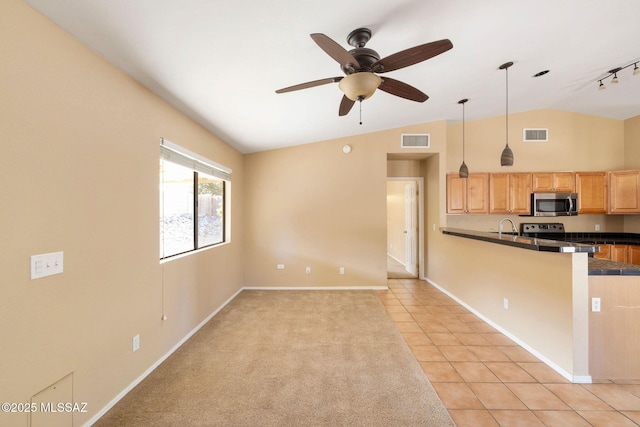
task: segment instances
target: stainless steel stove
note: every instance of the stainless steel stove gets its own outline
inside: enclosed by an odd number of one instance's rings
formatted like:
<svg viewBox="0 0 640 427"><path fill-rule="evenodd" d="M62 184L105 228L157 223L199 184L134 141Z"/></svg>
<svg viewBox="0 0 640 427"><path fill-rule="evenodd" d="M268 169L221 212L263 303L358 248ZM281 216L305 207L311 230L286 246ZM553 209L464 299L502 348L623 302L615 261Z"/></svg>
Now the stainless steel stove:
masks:
<svg viewBox="0 0 640 427"><path fill-rule="evenodd" d="M557 240L564 240L565 231L563 223L520 223L520 234L525 237L543 238Z"/></svg>

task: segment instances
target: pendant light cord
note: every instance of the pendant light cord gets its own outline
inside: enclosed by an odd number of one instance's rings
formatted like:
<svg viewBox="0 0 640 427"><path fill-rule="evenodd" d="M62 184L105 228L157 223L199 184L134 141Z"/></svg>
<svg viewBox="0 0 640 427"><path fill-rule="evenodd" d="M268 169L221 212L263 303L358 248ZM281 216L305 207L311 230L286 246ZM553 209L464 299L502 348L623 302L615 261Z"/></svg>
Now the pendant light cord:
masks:
<svg viewBox="0 0 640 427"><path fill-rule="evenodd" d="M506 113L506 145L508 148L508 118L509 114L508 107L509 84L508 83L508 67L505 68L506 84L506 109L505 107Z"/></svg>
<svg viewBox="0 0 640 427"><path fill-rule="evenodd" d="M465 106L465 102L462 103L463 111L463 117L462 130L463 152L463 164L465 160Z"/></svg>

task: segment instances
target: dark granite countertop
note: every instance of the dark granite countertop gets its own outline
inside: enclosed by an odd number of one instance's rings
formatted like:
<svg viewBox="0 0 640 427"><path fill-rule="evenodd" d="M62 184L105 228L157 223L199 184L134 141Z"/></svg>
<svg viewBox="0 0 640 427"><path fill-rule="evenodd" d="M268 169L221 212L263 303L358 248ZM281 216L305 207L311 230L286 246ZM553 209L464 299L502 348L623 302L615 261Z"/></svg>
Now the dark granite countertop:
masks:
<svg viewBox="0 0 640 427"><path fill-rule="evenodd" d="M599 251L597 244L586 244L556 240L535 238L518 236L511 233L507 233L485 232L470 230L450 228L441 228L442 233L477 240L493 243L512 246L530 250L565 253L570 253L581 252L591 254ZM588 275L640 275L640 266L631 264L620 263L588 257Z"/></svg>
<svg viewBox="0 0 640 427"><path fill-rule="evenodd" d="M450 228L441 228L441 231L446 234L499 244L523 248L524 249L540 251L570 253L577 252L594 253L599 251L598 247L592 244L585 244L546 239L519 236L509 233L485 232L470 230Z"/></svg>
<svg viewBox="0 0 640 427"><path fill-rule="evenodd" d="M629 264L616 262L594 258L589 258L588 269L588 275L629 275L640 276L640 265Z"/></svg>

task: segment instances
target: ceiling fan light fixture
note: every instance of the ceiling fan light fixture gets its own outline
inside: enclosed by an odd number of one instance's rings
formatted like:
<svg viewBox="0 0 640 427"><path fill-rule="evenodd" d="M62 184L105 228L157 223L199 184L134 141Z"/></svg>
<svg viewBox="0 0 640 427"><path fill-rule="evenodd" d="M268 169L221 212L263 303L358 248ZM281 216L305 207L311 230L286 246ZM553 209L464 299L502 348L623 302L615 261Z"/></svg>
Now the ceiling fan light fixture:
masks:
<svg viewBox="0 0 640 427"><path fill-rule="evenodd" d="M359 101L368 99L373 95L382 82L381 77L371 72L358 72L346 76L340 80L339 85L340 90L352 101Z"/></svg>

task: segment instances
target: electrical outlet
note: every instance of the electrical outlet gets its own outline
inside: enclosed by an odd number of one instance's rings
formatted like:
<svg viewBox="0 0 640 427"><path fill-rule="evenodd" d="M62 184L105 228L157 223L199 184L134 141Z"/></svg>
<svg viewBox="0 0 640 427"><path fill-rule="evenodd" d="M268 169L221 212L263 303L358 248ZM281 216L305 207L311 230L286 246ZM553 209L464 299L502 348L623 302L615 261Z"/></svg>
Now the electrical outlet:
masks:
<svg viewBox="0 0 640 427"><path fill-rule="evenodd" d="M508 310L509 306L509 300L506 298L504 298L503 301L503 306L505 310Z"/></svg>
<svg viewBox="0 0 640 427"><path fill-rule="evenodd" d="M140 337L141 336L137 335L133 337L132 342L132 351L135 352L140 348Z"/></svg>
<svg viewBox="0 0 640 427"><path fill-rule="evenodd" d="M339 274L344 275L345 273L345 269L344 267L340 267L339 272Z"/></svg>
<svg viewBox="0 0 640 427"><path fill-rule="evenodd" d="M595 231L600 231L600 224L595 224Z"/></svg>
<svg viewBox="0 0 640 427"><path fill-rule="evenodd" d="M601 299L599 298L592 298L592 312L600 312L601 310Z"/></svg>
<svg viewBox="0 0 640 427"><path fill-rule="evenodd" d="M277 269L284 269L285 267L285 265L283 264L278 264L277 267Z"/></svg>
<svg viewBox="0 0 640 427"><path fill-rule="evenodd" d="M306 267L306 274L311 274L311 267Z"/></svg>

